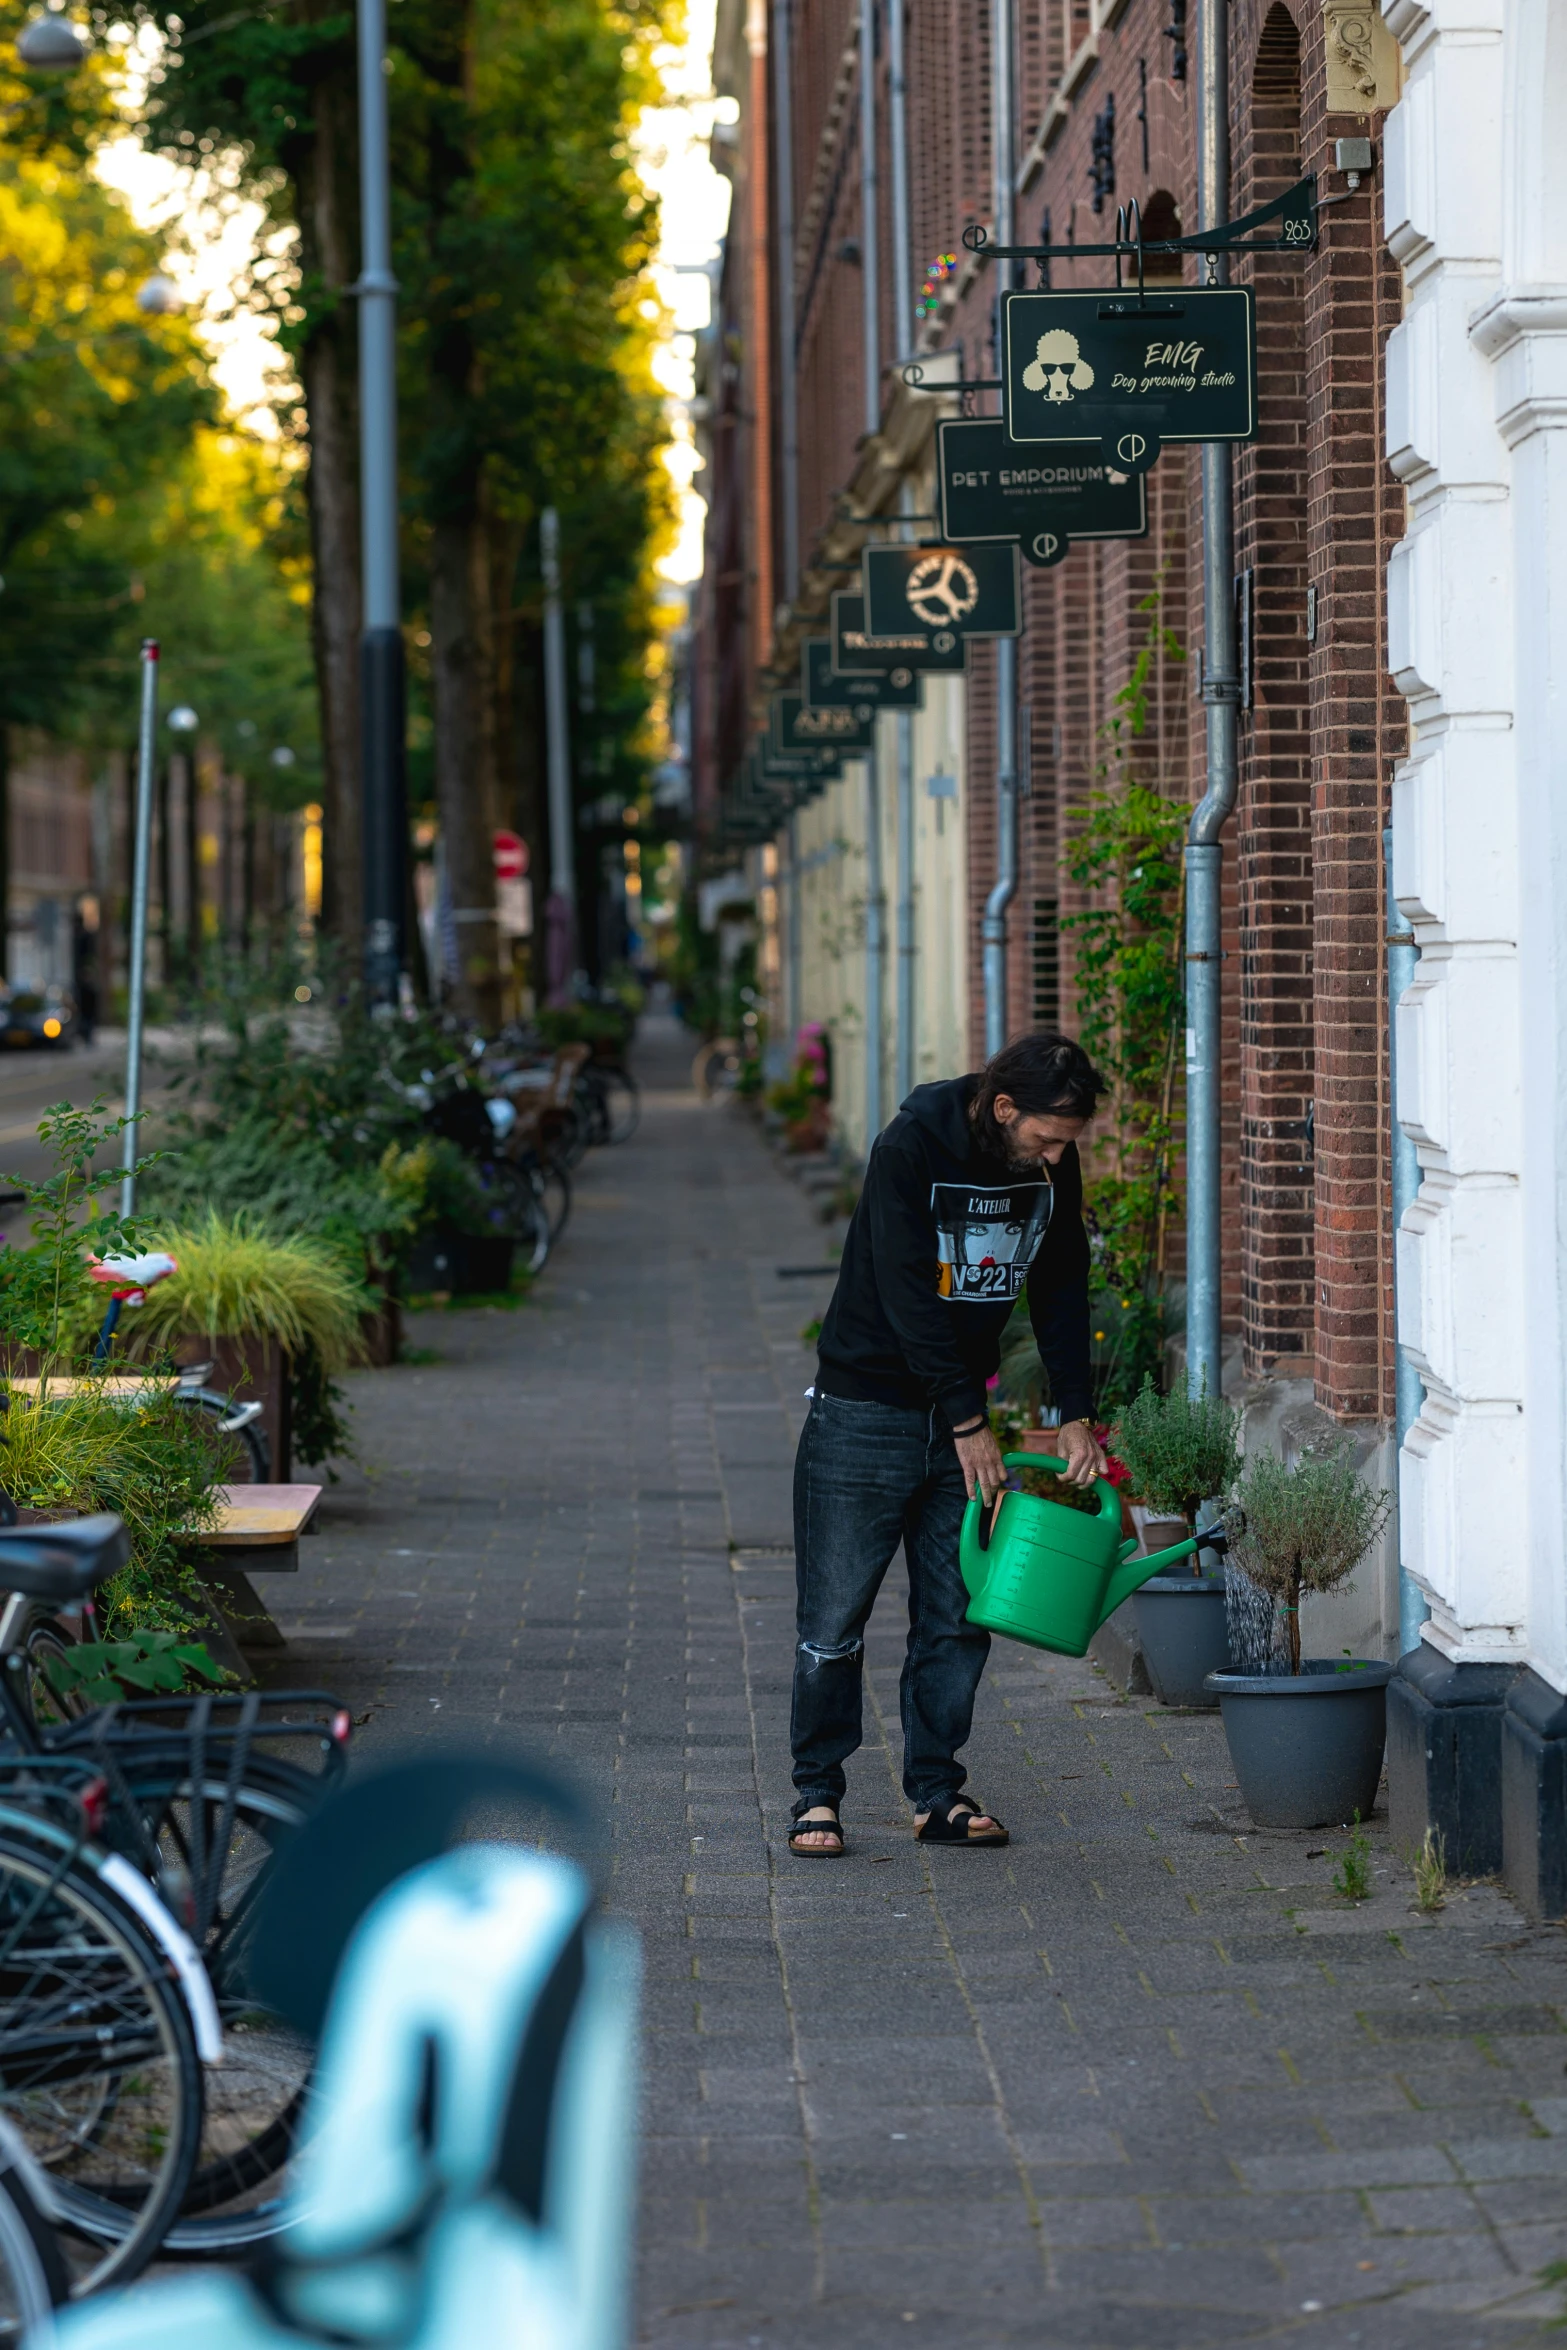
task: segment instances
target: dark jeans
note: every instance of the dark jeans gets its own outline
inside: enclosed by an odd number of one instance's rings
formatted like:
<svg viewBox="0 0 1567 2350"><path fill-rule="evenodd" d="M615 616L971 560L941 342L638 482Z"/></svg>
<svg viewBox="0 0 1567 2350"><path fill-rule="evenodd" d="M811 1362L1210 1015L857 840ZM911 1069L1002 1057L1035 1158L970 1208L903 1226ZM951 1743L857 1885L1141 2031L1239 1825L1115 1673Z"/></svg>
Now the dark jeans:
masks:
<svg viewBox="0 0 1567 2350"><path fill-rule="evenodd" d="M900 1686L905 1795L919 1809L960 1790L966 1773L954 1757L969 1737L975 1695L990 1646L988 1633L968 1623L958 1553L966 1490L952 1437L928 1412L817 1394L796 1453L794 1505L797 1576L797 1634L791 1727L797 1813L818 1803L840 1803L846 1788L843 1763L862 1743L863 1633L878 1591L901 1539L909 1569L909 1635Z"/></svg>

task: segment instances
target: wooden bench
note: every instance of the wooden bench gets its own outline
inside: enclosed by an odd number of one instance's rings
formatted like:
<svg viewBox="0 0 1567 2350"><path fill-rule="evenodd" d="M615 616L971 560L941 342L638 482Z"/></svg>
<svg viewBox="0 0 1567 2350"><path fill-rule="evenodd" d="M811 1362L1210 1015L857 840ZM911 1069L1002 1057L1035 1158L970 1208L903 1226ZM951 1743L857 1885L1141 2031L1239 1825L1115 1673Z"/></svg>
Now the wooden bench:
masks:
<svg viewBox="0 0 1567 2350"><path fill-rule="evenodd" d="M220 1486L216 1524L194 1537L205 1554L199 1572L239 1649L274 1650L286 1646L285 1639L249 1578L256 1573L298 1572L298 1540L312 1531L323 1489L313 1484Z"/></svg>

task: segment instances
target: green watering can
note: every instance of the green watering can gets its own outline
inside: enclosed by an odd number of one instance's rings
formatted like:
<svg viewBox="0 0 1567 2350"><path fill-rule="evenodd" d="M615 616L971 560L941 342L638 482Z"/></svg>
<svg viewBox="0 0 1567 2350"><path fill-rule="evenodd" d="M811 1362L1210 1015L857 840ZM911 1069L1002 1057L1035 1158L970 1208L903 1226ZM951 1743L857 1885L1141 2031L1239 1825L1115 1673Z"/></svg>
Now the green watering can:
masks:
<svg viewBox="0 0 1567 2350"><path fill-rule="evenodd" d="M1137 1538L1121 1536L1121 1499L1107 1479L1094 1480L1100 1506L1096 1516L1032 1495L1007 1489L988 1513L977 1493L967 1506L960 1536L960 1566L970 1597L968 1620L992 1632L1061 1654L1083 1657L1094 1632L1127 1597L1162 1569L1204 1547L1221 1553L1227 1546L1223 1532L1212 1530L1145 1557L1131 1558ZM1004 1455L1006 1467L1064 1471L1066 1463L1049 1455L1019 1452Z"/></svg>

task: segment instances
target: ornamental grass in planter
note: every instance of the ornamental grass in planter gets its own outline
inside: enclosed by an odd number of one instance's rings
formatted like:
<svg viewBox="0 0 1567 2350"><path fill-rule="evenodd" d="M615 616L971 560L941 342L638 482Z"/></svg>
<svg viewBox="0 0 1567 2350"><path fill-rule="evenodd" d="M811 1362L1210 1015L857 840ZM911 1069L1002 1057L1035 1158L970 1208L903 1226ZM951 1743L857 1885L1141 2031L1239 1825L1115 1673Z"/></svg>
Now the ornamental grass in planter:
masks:
<svg viewBox="0 0 1567 2350"><path fill-rule="evenodd" d="M262 1400L275 1480L287 1482L292 1451L308 1461L347 1451L350 1437L334 1375L364 1358L365 1291L329 1240L306 1234L279 1235L260 1227L243 1212L228 1218L212 1210L190 1226L161 1226L156 1238L178 1261L178 1271L147 1291L144 1303L122 1317L116 1358L137 1361L211 1353L219 1388L238 1394L248 1389Z"/></svg>
<svg viewBox="0 0 1567 2350"><path fill-rule="evenodd" d="M1366 1486L1357 1475L1352 1446L1347 1442L1307 1451L1291 1466L1271 1454L1252 1460L1238 1486L1232 1524L1229 1607L1238 1666L1210 1673L1207 1687L1218 1701L1243 1800L1259 1826L1318 1827L1370 1816L1376 1798L1385 1742L1385 1689L1393 1668L1382 1659L1303 1659L1299 1611L1305 1594L1342 1589L1385 1525L1392 1496Z"/></svg>
<svg viewBox="0 0 1567 2350"><path fill-rule="evenodd" d="M1226 1499L1240 1473L1239 1412L1206 1392L1194 1397L1183 1383L1162 1396L1148 1379L1110 1431L1114 1449L1129 1474L1131 1491L1150 1511L1170 1514L1193 1533L1204 1502ZM1150 1684L1160 1703L1186 1708L1214 1706L1206 1686L1210 1673L1230 1663L1223 1577L1203 1574L1201 1553L1193 1553L1189 1573L1178 1568L1149 1579L1130 1601Z"/></svg>

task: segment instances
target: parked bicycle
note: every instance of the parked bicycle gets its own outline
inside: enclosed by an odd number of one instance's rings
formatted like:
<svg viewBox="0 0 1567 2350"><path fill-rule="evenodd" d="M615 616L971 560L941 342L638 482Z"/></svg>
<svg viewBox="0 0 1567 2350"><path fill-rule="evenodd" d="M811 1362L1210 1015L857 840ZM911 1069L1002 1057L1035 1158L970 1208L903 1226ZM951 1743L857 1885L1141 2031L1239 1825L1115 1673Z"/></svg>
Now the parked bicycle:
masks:
<svg viewBox="0 0 1567 2350"><path fill-rule="evenodd" d="M186 2251L231 2251L269 2236L281 2222L277 2196L267 2190L290 2156L303 2111L310 2050L257 1997L248 1970L256 1904L280 1841L299 1827L342 1769L351 1718L324 1692L171 1696L68 1712L47 1702L46 1669L26 1635L37 1610L81 1609L129 1556L120 1521L100 1518L0 1533L0 1730L0 2109L49 2180L73 2293L138 2274L162 2244Z"/></svg>
<svg viewBox="0 0 1567 2350"><path fill-rule="evenodd" d="M600 1915L590 1877L579 1863L496 1840L517 1813L539 1806L580 1819L568 1796L532 1770L486 1757L419 1759L356 1782L324 1805L281 1862L265 1897L254 1950L257 1982L302 2034L321 2037L313 2120L288 2189L290 2225L265 2270L248 2280L227 2272L177 2279L66 2314L59 2350L279 2350L279 2345L401 2344L405 2350L470 2350L485 2341L549 2344L549 2350L624 2350L632 2191L638 1955L631 1931ZM482 1821L485 1841L459 1842L471 1822Z"/></svg>

